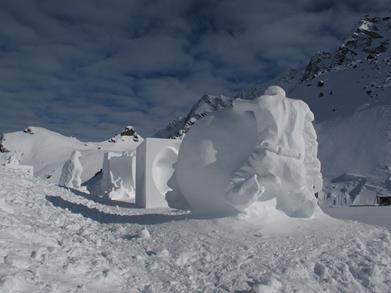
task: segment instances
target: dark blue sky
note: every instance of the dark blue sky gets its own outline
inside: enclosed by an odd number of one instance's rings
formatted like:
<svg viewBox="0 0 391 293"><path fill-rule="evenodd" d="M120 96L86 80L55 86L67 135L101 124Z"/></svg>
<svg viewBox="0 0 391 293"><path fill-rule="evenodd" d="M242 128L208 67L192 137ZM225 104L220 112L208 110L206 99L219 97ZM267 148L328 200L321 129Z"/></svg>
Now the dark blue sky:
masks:
<svg viewBox="0 0 391 293"><path fill-rule="evenodd" d="M126 125L134 125L143 136L151 135L174 118L187 112L194 102L203 94L231 94L240 89L258 84L286 69L304 66L312 54L320 50L333 50L350 32L364 14L384 15L390 12L390 0L342 1L275 0L271 1L254 0L250 1L228 0L189 1L183 0L162 1L146 0L141 1L117 0L2 0L0 4L0 132L17 131L30 125L41 126L86 140L104 139L118 133Z"/></svg>

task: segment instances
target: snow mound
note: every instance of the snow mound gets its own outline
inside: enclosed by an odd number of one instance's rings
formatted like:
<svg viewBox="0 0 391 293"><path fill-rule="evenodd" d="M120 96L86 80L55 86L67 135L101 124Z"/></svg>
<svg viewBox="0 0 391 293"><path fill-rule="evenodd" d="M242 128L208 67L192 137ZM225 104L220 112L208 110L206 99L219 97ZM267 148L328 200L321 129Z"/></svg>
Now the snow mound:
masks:
<svg viewBox="0 0 391 293"><path fill-rule="evenodd" d="M320 163L317 157L317 147L316 134L312 124L313 114L304 102L286 98L283 88L272 86L267 89L264 95L251 101L238 99L234 101L233 107L211 114L196 123L184 138L180 148L174 174L170 183L172 191L167 193L167 200L176 199L173 205L177 206L178 198L184 197L193 213L216 215L230 214L244 211L257 200L262 201L276 198L277 203L276 207L290 216L299 217L310 217L315 209L315 193L322 189L322 177L320 171Z"/></svg>

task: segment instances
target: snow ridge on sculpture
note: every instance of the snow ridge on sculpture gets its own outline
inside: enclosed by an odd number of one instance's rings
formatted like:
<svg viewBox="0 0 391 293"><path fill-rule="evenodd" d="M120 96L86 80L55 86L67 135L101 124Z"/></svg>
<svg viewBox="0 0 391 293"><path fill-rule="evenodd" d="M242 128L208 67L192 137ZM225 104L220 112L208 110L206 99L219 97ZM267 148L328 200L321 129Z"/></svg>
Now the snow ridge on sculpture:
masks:
<svg viewBox="0 0 391 293"><path fill-rule="evenodd" d="M294 217L308 217L312 215L316 207L315 193L320 191L322 186L322 176L320 170L320 163L317 157L317 142L316 133L312 123L314 117L308 106L302 101L287 98L283 89L272 85L266 90L265 94L253 100L236 99L231 108L211 114L198 122L184 138L179 153L175 172L170 181L174 191L168 193L167 199L176 198L176 206L180 195L185 199L193 212L204 214L230 214L245 211L254 201L263 201L276 198L277 208Z"/></svg>

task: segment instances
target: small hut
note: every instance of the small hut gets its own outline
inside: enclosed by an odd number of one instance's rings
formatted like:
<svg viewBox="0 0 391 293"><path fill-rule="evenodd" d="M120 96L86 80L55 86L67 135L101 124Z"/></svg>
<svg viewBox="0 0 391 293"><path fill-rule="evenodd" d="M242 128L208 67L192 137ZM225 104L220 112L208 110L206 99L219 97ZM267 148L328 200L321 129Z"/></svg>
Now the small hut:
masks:
<svg viewBox="0 0 391 293"><path fill-rule="evenodd" d="M376 198L376 204L380 206L384 206L391 205L391 195L377 195Z"/></svg>

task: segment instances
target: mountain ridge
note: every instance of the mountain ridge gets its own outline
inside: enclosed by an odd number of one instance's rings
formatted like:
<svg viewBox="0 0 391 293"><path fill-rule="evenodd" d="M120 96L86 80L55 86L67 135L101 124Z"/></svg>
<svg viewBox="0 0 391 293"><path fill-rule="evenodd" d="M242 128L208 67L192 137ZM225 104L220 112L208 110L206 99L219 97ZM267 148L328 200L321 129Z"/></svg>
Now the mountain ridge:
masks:
<svg viewBox="0 0 391 293"><path fill-rule="evenodd" d="M211 112L222 109L213 105L223 105L229 107L236 98L252 99L260 96L269 85L277 85L282 86L290 98L302 99L307 102L315 114L317 121L322 121L353 113L355 109L363 105L368 104L373 106L391 103L389 96L391 96L391 58L389 45L391 40L391 17L364 16L350 34L334 52L320 52L314 55L304 69L292 69L282 73L275 78L256 87L245 89L236 95L222 99L217 95L205 95L198 100L186 116L173 120L169 125L156 133L156 137L173 138L181 138L191 127L196 121ZM341 102L340 96L348 96L347 90L358 86L360 90L352 94L358 98L350 99L345 103ZM341 72L345 72L350 78L342 78L344 85L341 92ZM196 111L197 115L193 115Z"/></svg>

